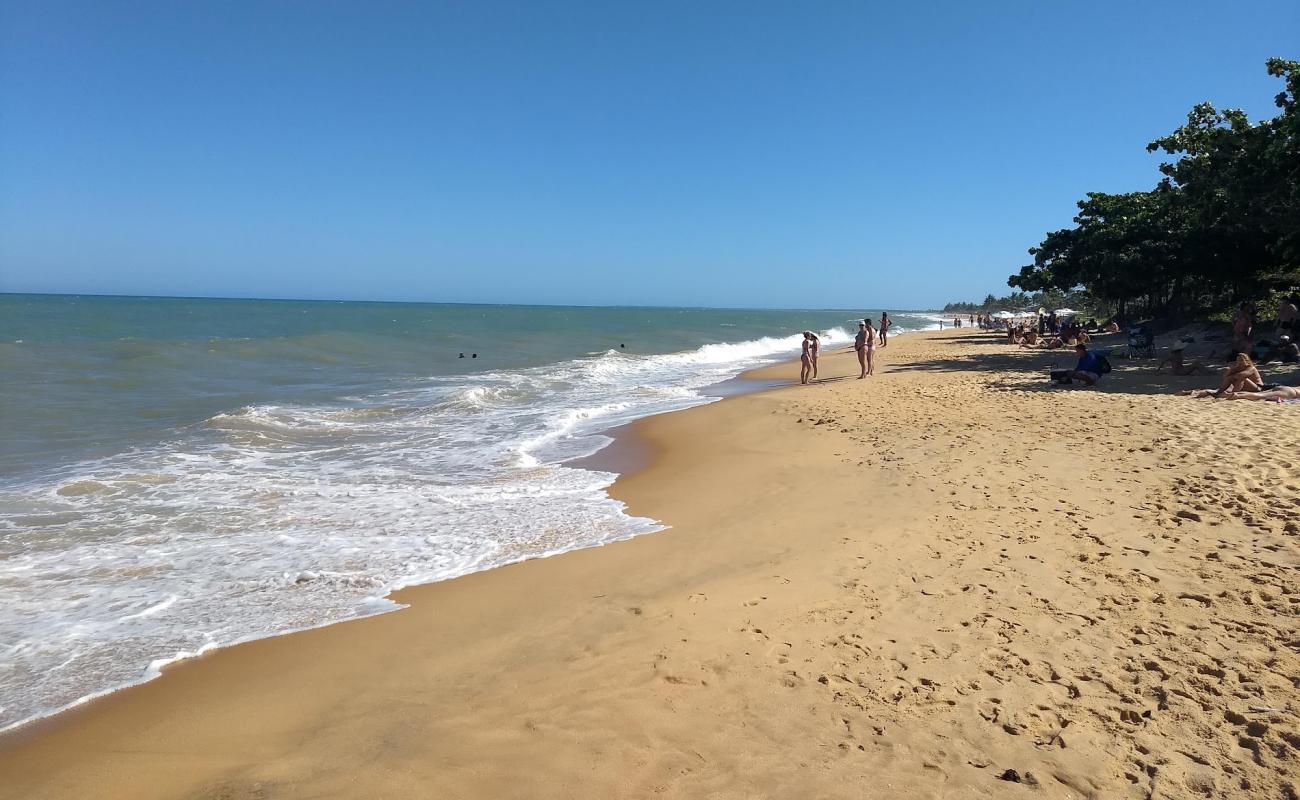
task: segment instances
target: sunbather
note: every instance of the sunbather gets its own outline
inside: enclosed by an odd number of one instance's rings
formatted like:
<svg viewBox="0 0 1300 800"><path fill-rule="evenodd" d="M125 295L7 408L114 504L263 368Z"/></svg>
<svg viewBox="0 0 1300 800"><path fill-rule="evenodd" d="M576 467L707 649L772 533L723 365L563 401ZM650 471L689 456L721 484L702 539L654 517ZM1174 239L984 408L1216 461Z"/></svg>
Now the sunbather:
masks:
<svg viewBox="0 0 1300 800"><path fill-rule="evenodd" d="M1224 399L1237 399L1271 401L1290 400L1300 400L1300 387L1286 386L1278 386L1274 388L1258 391L1232 393L1224 395Z"/></svg>

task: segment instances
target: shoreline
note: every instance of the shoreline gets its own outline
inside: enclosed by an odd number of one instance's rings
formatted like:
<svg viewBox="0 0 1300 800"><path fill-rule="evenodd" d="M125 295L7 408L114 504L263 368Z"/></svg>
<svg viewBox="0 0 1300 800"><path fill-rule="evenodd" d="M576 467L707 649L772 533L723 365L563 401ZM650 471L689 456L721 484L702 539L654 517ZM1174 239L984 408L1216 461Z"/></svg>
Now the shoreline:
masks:
<svg viewBox="0 0 1300 800"><path fill-rule="evenodd" d="M1009 352L969 330L892 339L878 376L751 394L631 423L656 456L609 488L610 496L671 526L666 531L397 591L403 610L222 649L169 667L163 676L0 737L0 774L25 797L76 796L77 787L106 786L122 797L367 795L442 792L452 796L639 796L658 786L669 796L776 796L795 791L835 797L968 787L977 796L1010 788L990 774L996 766L1032 771L1047 796L1127 796L1140 787L1123 776L1144 759L1166 780L1184 780L1201 767L1172 753L1174 743L1265 788L1279 785L1269 758L1252 765L1248 749L1205 742L1215 730L1166 728L1153 700L1141 726L1123 721L1124 700L1104 698L1115 649L1150 647L1173 681L1228 644L1255 678L1261 704L1287 709L1295 688L1277 683L1290 662L1262 667L1259 639L1287 612L1286 591L1255 589L1254 607L1204 594L1238 628L1206 626L1195 578L1184 566L1191 551L1228 586L1251 585L1234 567L1267 560L1282 586L1298 567L1281 523L1263 506L1249 508L1251 523L1201 510L1193 521L1144 499L1148 486L1206 505L1171 480L1189 477L1167 435L1169 424L1215 441L1223 414L1248 434L1292 409L1157 396L1138 404L1142 385L1118 373L1113 384L1130 391L1042 392L1017 373L1042 355ZM1143 629L1199 625L1205 653L1178 648L1175 639L1134 646L1113 625L1142 619L1130 598L1150 597L1153 585L1167 598ZM1072 444L1109 465L1107 472L1057 476L1048 465L1071 455L1071 442L1057 438L1085 410L1114 423ZM1053 714L1068 718L1070 749L1037 744ZM980 607L1011 621L1011 647L986 622L956 624ZM827 377L857 376L851 350L822 355ZM1167 764L1140 755L1147 725L1159 726ZM1011 665L1037 651L1061 678ZM1215 710L1227 704L1190 683L1173 687ZM1184 722L1214 717L1166 692ZM998 593L1010 574L1030 589L1024 601ZM1002 718L1015 736L984 718L997 685ZM1142 681L1129 690L1141 710L1156 689ZM1060 529L1078 522L1105 547ZM1295 443L1250 439L1269 453ZM1295 722L1284 714L1265 726L1283 732ZM544 783L530 788L516 781L521 770ZM1011 430L1036 433L1008 448ZM1005 403L1014 403L1021 416L1006 420ZM1138 552L1159 549L1160 564ZM1004 653L993 663L970 655ZM1028 464L1038 479L1017 477ZM1239 628L1244 613L1257 633Z"/></svg>
<svg viewBox="0 0 1300 800"><path fill-rule="evenodd" d="M541 553L503 564L497 564L472 572L428 582L416 583L390 590L374 601L393 603L395 607L304 628L272 633L256 633L232 642L214 645L196 653L176 656L157 666L157 661L151 663L139 680L91 693L59 709L14 723L0 730L0 753L10 742L39 735L47 729L61 725L64 717L70 718L115 695L155 682L180 665L206 658L218 652L268 639L296 635L332 626L359 621L403 610L403 605L393 597L407 590L465 578L477 573L605 546L624 539L550 553ZM689 410L700 406L689 406L682 409L659 412L593 434L608 437L611 441L592 454L560 462L558 466L612 473L620 479L651 464L658 454L635 432L635 426L644 419ZM773 389L789 384L789 380L749 376L792 362L779 361L753 368L701 389L702 396L714 398L709 404L725 399ZM659 530L637 536L664 532Z"/></svg>

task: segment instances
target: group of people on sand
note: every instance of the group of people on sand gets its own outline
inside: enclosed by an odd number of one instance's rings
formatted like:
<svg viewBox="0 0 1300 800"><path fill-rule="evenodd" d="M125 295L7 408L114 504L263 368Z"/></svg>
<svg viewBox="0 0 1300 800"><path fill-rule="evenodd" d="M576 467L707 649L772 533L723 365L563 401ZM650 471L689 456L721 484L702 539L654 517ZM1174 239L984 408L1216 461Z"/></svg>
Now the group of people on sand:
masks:
<svg viewBox="0 0 1300 800"><path fill-rule="evenodd" d="M874 326L870 318L864 318L858 325L858 331L855 337L854 347L861 367L859 379L863 379L869 375L874 375L874 350L877 343L883 348L887 345L889 328L893 325L887 312L882 312L878 328Z"/></svg>
<svg viewBox="0 0 1300 800"><path fill-rule="evenodd" d="M1215 389L1195 389L1179 391L1180 394L1197 398L1211 397L1225 399L1238 399L1272 401L1289 400L1300 400L1300 387L1268 383L1264 379L1250 355L1245 352L1238 352L1233 362L1225 369L1219 386ZM1178 374L1195 374L1192 372L1183 372ZM1190 368L1200 367L1199 363Z"/></svg>
<svg viewBox="0 0 1300 800"><path fill-rule="evenodd" d="M882 347L887 346L889 330L893 324L887 312L882 312L878 327L868 317L859 322L854 346L861 368L859 380L874 374L874 351L877 346ZM821 347L821 339L812 331L803 331L800 384L806 384L818 378L818 359Z"/></svg>
<svg viewBox="0 0 1300 800"><path fill-rule="evenodd" d="M1294 293L1279 302L1276 318L1276 341L1261 339L1255 342L1256 310L1254 304L1242 303L1234 317L1232 324L1232 344L1228 354L1229 364L1222 374L1219 386L1213 389L1184 390L1179 393L1190 397L1273 401L1300 400L1300 387L1266 382L1257 365L1275 360L1285 363L1300 363L1300 348L1294 340L1300 329L1300 296ZM1169 353L1157 366L1157 373L1167 365L1175 375L1213 374L1211 369L1199 361L1184 361L1188 340L1184 339L1174 344Z"/></svg>

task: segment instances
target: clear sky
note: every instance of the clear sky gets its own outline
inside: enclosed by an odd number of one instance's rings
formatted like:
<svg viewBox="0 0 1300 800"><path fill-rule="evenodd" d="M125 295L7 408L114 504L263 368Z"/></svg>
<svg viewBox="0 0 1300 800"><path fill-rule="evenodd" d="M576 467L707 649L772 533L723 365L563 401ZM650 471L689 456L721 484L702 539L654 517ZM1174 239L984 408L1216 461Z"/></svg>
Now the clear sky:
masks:
<svg viewBox="0 0 1300 800"><path fill-rule="evenodd" d="M0 291L28 291L482 302L813 307L922 307L999 292L1046 230L1066 226L1083 192L1147 189L1159 178L1145 143L1175 128L1202 99L1269 117L1281 83L1263 72L1267 56L1300 57L1300 2L1274 2L762 2L216 2L0 2Z"/></svg>

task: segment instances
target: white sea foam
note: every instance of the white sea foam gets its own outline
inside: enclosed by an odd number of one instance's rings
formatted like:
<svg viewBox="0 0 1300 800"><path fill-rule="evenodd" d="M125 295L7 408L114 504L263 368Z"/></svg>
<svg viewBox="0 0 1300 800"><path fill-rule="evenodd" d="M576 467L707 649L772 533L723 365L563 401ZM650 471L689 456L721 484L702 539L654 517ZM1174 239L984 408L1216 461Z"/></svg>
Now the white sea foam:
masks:
<svg viewBox="0 0 1300 800"><path fill-rule="evenodd" d="M0 489L0 711L0 730L156 675L163 665L220 646L394 609L384 596L396 588L614 541L663 528L655 520L631 516L605 492L616 475L564 467L567 460L592 453L609 441L598 432L640 417L712 401L699 390L766 361L798 353L800 336L705 346L672 355L633 355L618 350L538 368L429 378L407 388L331 405L259 405L216 415L162 444L55 470ZM829 346L849 341L850 335L838 328L821 334Z"/></svg>

